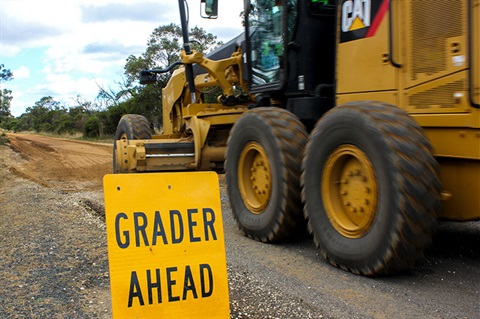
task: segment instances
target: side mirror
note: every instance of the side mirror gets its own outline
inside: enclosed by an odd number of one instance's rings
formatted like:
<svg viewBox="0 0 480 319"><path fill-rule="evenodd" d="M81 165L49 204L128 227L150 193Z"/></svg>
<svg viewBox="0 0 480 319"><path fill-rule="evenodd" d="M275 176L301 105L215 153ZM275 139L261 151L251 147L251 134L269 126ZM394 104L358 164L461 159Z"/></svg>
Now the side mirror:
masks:
<svg viewBox="0 0 480 319"><path fill-rule="evenodd" d="M140 84L144 85L147 84L154 84L157 82L157 78L156 74L150 71L146 70L142 70L139 74L139 80Z"/></svg>
<svg viewBox="0 0 480 319"><path fill-rule="evenodd" d="M218 0L201 0L200 4L201 6L201 10L200 10L202 19L203 18L216 19L218 16Z"/></svg>

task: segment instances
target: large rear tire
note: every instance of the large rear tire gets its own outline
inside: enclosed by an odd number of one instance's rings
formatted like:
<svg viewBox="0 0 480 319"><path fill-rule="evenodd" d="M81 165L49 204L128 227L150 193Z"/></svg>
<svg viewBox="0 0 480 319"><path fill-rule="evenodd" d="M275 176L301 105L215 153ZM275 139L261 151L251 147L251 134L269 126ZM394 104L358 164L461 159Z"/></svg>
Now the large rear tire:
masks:
<svg viewBox="0 0 480 319"><path fill-rule="evenodd" d="M308 142L302 167L302 193L309 230L313 235L314 241L324 258L334 265L357 274L369 275L393 273L411 267L421 256L430 243L436 224L435 213L439 206L440 184L437 171L439 167L432 154L432 148L419 126L408 114L396 107L378 102L364 101L347 104L334 108L317 123Z"/></svg>
<svg viewBox="0 0 480 319"><path fill-rule="evenodd" d="M113 167L114 173L118 173L116 163L117 161L116 156L116 152L117 148L116 141L123 139L128 140L132 140L151 139L152 133L149 121L145 117L141 115L131 114L125 114L120 120L117 127L114 139L113 160Z"/></svg>
<svg viewBox="0 0 480 319"><path fill-rule="evenodd" d="M268 242L284 240L297 234L298 229L304 229L305 225L300 198L300 178L301 158L307 138L307 134L301 122L292 114L284 109L269 107L253 109L247 112L235 123L230 133L227 145L225 168L227 187L233 214L241 230L248 236L259 241Z"/></svg>

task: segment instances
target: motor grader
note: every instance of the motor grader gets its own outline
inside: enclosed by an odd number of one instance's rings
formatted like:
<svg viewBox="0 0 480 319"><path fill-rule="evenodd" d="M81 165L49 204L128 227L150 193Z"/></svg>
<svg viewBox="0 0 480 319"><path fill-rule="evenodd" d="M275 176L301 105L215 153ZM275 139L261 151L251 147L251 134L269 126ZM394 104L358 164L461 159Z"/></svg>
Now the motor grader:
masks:
<svg viewBox="0 0 480 319"><path fill-rule="evenodd" d="M430 244L439 219L464 221L480 219L480 3L476 0L337 0L244 0L245 33L226 46L231 56L216 61L190 49L183 0L179 0L185 50L163 93L163 135L152 135L148 121L139 115L125 115L117 128L114 158L116 173L217 169L225 170L228 193L234 216L241 230L248 236L263 242L279 242L309 232L324 258L334 265L357 274L369 275L393 273L413 266ZM204 17L215 18L218 12L217 0L200 0ZM205 103L204 89L220 85L222 90L217 103ZM142 71L141 83L154 82L156 74L172 68Z"/></svg>

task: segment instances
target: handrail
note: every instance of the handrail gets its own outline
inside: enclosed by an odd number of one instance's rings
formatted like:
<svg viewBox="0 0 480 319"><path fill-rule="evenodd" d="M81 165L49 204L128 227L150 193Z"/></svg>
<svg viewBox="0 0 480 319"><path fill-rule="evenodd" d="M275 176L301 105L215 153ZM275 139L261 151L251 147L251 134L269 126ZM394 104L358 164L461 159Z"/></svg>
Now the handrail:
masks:
<svg viewBox="0 0 480 319"><path fill-rule="evenodd" d="M472 106L476 108L480 108L480 104L475 103L474 94L474 87L473 89L474 81L474 50L473 45L474 47L474 41L473 36L474 38L473 19L473 0L469 0L469 8L467 8L468 14L468 29L469 35L468 40L469 54L468 52L469 58L469 99Z"/></svg>
<svg viewBox="0 0 480 319"><path fill-rule="evenodd" d="M192 53L190 45L188 25L186 9L187 4L186 0L178 0L180 12L181 26L182 30L183 42L184 49L187 55ZM188 64L185 66L186 78L188 86L191 96L191 103L196 103L196 94L194 78L193 68L192 64Z"/></svg>
<svg viewBox="0 0 480 319"><path fill-rule="evenodd" d="M393 5L393 0L389 0L389 61L393 66L397 68L401 68L403 66L394 60L393 53L393 13L392 15L393 8L392 3Z"/></svg>

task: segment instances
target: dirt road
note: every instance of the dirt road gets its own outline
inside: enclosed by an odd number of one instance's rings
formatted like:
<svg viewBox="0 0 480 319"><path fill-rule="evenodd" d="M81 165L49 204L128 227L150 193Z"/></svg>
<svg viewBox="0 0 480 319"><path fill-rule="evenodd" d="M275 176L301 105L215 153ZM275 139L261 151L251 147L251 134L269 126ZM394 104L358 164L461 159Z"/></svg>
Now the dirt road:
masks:
<svg viewBox="0 0 480 319"><path fill-rule="evenodd" d="M110 318L107 251L104 225L102 217L103 203L101 184L103 175L111 171L111 146L70 141L30 135L9 135L15 152L6 147L0 147L0 254L0 277L3 281L0 287L0 318ZM224 188L221 182L221 196L227 254L230 296L231 318L374 318L379 319L442 318L480 318L480 223L442 223L433 245L420 265L408 273L392 277L368 278L353 275L332 267L321 260L310 239L288 244L274 245L258 243L243 236L233 221Z"/></svg>
<svg viewBox="0 0 480 319"><path fill-rule="evenodd" d="M102 185L102 179L105 174L112 172L112 145L69 140L36 135L14 134L9 134L12 148L22 156L26 161L12 166L12 171L16 174L45 186L77 191L91 188L100 189Z"/></svg>

